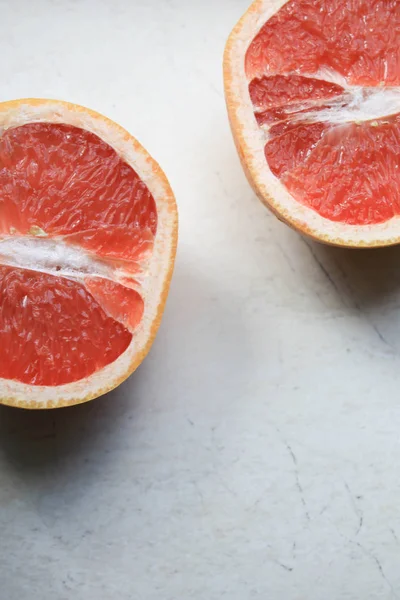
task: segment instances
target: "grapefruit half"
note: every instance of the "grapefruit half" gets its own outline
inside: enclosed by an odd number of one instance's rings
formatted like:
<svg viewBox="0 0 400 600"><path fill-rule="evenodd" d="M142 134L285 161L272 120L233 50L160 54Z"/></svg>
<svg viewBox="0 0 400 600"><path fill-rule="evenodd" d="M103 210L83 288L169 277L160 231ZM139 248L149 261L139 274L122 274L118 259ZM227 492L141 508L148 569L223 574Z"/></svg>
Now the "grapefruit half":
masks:
<svg viewBox="0 0 400 600"><path fill-rule="evenodd" d="M282 220L296 229L320 241L351 247L383 246L400 243L400 2L392 0L256 0L232 31L226 46L224 60L225 93L232 131L245 172L259 198Z"/></svg>
<svg viewBox="0 0 400 600"><path fill-rule="evenodd" d="M101 115L81 106L53 100L24 99L0 104L0 403L27 408L52 408L80 403L96 397L114 388L130 375L147 354L159 326L171 279L177 242L177 209L169 183L158 165L135 139L119 126Z"/></svg>

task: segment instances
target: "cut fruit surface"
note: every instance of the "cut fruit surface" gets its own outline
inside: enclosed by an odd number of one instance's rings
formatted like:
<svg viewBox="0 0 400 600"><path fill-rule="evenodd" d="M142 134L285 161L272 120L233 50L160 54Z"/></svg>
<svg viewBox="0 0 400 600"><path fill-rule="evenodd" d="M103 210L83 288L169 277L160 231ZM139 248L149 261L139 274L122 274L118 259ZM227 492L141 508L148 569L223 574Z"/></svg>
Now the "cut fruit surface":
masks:
<svg viewBox="0 0 400 600"><path fill-rule="evenodd" d="M227 106L233 133L246 174L261 200L290 225L319 240L334 244L358 247L386 245L400 242L400 57L398 51L400 28L400 4L395 0L256 0L236 26L227 43L224 59L224 72Z"/></svg>
<svg viewBox="0 0 400 600"><path fill-rule="evenodd" d="M144 248L151 246L157 227L157 218L155 202L148 188L131 166L124 161L113 148L93 133L67 124L45 123L40 122L27 124L6 130L0 139L1 233L28 234L33 230L42 231L49 235L70 235L69 241L75 241L99 255L129 259Z"/></svg>
<svg viewBox="0 0 400 600"><path fill-rule="evenodd" d="M125 351L132 339L132 333L115 319L107 315L104 309L91 292L83 285L73 280L28 270L1 266L0 271L0 296L1 302L0 325L0 377L32 385L55 386L70 383L88 376L112 362Z"/></svg>
<svg viewBox="0 0 400 600"><path fill-rule="evenodd" d="M156 333L165 302L173 267L177 236L177 213L174 198L164 174L137 141L115 123L85 108L59 101L21 100L0 105L0 402L31 408L55 407L83 402L110 390L126 378L144 358Z"/></svg>

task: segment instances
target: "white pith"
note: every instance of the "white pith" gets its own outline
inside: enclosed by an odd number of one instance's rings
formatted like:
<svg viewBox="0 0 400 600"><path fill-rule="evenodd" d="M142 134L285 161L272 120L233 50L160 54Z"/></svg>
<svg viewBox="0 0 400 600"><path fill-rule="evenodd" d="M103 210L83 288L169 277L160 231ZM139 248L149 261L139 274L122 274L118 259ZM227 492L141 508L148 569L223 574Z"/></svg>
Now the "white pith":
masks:
<svg viewBox="0 0 400 600"><path fill-rule="evenodd" d="M0 238L0 264L39 271L57 276L72 277L80 277L84 275L93 275L112 279L114 270L112 266L92 256L80 247L69 245L61 240L41 238L19 237Z"/></svg>
<svg viewBox="0 0 400 600"><path fill-rule="evenodd" d="M301 204L294 199L277 177L272 174L265 158L264 149L267 137L267 128L259 127L254 116L254 108L250 98L248 87L250 81L245 73L245 57L249 46L263 25L285 4L287 0L256 0L233 31L227 45L225 60L227 67L225 80L228 109L232 111L231 120L240 125L241 133L238 137L241 153L244 157L253 182L260 196L267 199L273 209L292 225L319 239L349 246L375 246L396 242L400 234L400 217L397 216L383 223L370 225L349 225L324 218L310 208ZM325 70L311 76L342 85L346 91L346 107L342 106L343 96L329 101L329 108L316 112L310 110L307 116L308 120L329 121L336 124L352 121L357 122L380 118L400 112L400 88L364 88L348 86L341 76L331 71ZM300 117L304 120L304 112Z"/></svg>
<svg viewBox="0 0 400 600"><path fill-rule="evenodd" d="M100 258L77 245L72 245L59 238L12 236L0 238L0 265L5 265L42 272L56 276L74 279L81 279L86 276L94 276L119 282L129 279L141 284L145 281L147 266L152 254L146 253L139 262L127 262L122 266L114 261Z"/></svg>
<svg viewBox="0 0 400 600"><path fill-rule="evenodd" d="M346 85L343 94L326 100L312 101L301 103L295 103L287 107L286 113L292 115L292 121L324 122L335 124L342 124L352 122L358 123L383 118L400 112L400 89L393 87L382 87L368 88ZM327 105L324 109L317 111L313 109L322 105ZM334 81L326 76L324 81ZM261 112L256 107L255 112ZM295 114L301 110L301 114Z"/></svg>
<svg viewBox="0 0 400 600"><path fill-rule="evenodd" d="M369 121L382 118L400 112L400 88L365 88L353 86L347 88L345 96L345 103L343 106L343 97L338 97L327 101L329 107L316 113L312 111L302 114L302 119L311 121L328 122L334 124L342 124L348 122L356 122Z"/></svg>
<svg viewBox="0 0 400 600"><path fill-rule="evenodd" d="M94 133L115 149L120 156L133 167L141 179L145 182L154 198L157 210L157 228L152 253L147 263L145 276L141 281L140 292L144 302L144 312L141 322L133 334L132 342L123 354L115 361L99 371L84 379L60 386L32 386L16 381L0 378L0 399L16 405L29 403L41 408L57 405L60 400L65 405L94 397L106 389L110 389L123 380L138 356L144 353L157 319L160 299L164 292L169 270L175 254L174 237L176 214L171 208L173 197L171 189L165 179L156 173L159 168L146 152L123 130L104 119L72 105L56 102L32 103L28 100L12 108L0 106L0 133L4 130L31 122L67 123ZM68 246L58 239L55 243L45 237L7 238L0 240L0 263L30 268L59 275L78 277L86 272L96 275L117 280L124 273L103 261L95 259L83 250Z"/></svg>

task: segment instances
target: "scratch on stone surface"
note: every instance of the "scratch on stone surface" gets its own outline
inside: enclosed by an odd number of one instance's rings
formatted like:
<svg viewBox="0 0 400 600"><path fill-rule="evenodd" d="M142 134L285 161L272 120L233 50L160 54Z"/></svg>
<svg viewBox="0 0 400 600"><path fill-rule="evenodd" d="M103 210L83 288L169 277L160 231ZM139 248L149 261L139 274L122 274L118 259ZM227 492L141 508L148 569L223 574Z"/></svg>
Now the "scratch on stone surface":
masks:
<svg viewBox="0 0 400 600"><path fill-rule="evenodd" d="M358 530L357 529L356 534L357 536L360 531L362 527L363 523L363 516L361 516L360 519Z"/></svg>
<svg viewBox="0 0 400 600"><path fill-rule="evenodd" d="M296 271L290 258L283 246L278 242L276 242L277 246L289 267L292 272L295 273Z"/></svg>
<svg viewBox="0 0 400 600"><path fill-rule="evenodd" d="M370 551L362 545L359 541L353 540L346 535L342 533L335 523L332 522L335 528L338 533L346 542L356 546L361 550L363 554L371 559L375 564L382 578L390 589L394 598L400 600L399 596L395 590L392 583L387 577L380 561L374 553Z"/></svg>
<svg viewBox="0 0 400 600"><path fill-rule="evenodd" d="M286 565L277 560L272 561L286 571L291 572L293 571L293 567Z"/></svg>
<svg viewBox="0 0 400 600"><path fill-rule="evenodd" d="M193 427L194 427L194 423L189 417L185 417L187 418L187 422Z"/></svg>
<svg viewBox="0 0 400 600"><path fill-rule="evenodd" d="M304 495L304 491L300 481L300 478L297 458L292 448L285 438L282 437L280 430L276 428L277 433L278 433L290 456L294 466L295 470L295 477L296 487L299 493L301 502L303 506L305 515L307 520L310 521L310 517Z"/></svg>
<svg viewBox="0 0 400 600"><path fill-rule="evenodd" d="M214 452L212 452L212 458L215 474L223 488L229 493L232 497L237 498L238 494L228 485L219 472L215 456L215 451L221 452L217 445L215 437L215 431L218 426L212 426L211 429L211 437L212 447L214 448Z"/></svg>
<svg viewBox="0 0 400 600"><path fill-rule="evenodd" d="M390 532L392 533L393 537L395 540L398 545L399 543L399 539L394 529L392 528L390 528Z"/></svg>
<svg viewBox="0 0 400 600"><path fill-rule="evenodd" d="M320 513L318 514L323 515L328 508L329 507L329 503L328 503L324 505L320 511Z"/></svg>
<svg viewBox="0 0 400 600"><path fill-rule="evenodd" d="M361 305L356 298L354 290L350 283L348 278L340 263L336 262L336 265L346 283L346 288L349 296L354 308L363 316L368 324L373 330L377 335L380 341L384 343L392 352L396 351L395 347L387 340L378 327L371 319L369 315L365 313Z"/></svg>
<svg viewBox="0 0 400 600"><path fill-rule="evenodd" d="M363 517L363 512L358 505L355 498L350 489L349 486L345 480L344 484L348 494L353 510L358 520L358 526L355 535L357 536L360 532L363 525L364 515Z"/></svg>
<svg viewBox="0 0 400 600"><path fill-rule="evenodd" d="M368 550L361 544L358 542L350 540L350 542L358 546L364 554L374 561L381 576L390 589L393 595L397 600L399 597L394 588L393 585L387 577L385 573L381 563L374 553Z"/></svg>
<svg viewBox="0 0 400 600"><path fill-rule="evenodd" d="M221 484L228 493L232 496L236 498L237 498L237 493L227 484L217 470L217 476Z"/></svg>
<svg viewBox="0 0 400 600"><path fill-rule="evenodd" d="M198 496L204 512L205 512L205 503L204 496L196 481L194 480L192 480L192 484L194 487Z"/></svg>
<svg viewBox="0 0 400 600"><path fill-rule="evenodd" d="M308 511L306 502L304 496L304 491L301 484L299 476L299 472L297 466L297 459L292 449L289 444L285 441L284 442L292 458L292 460L295 466L295 472L296 486L300 495L301 501L303 505L305 514L307 520L310 520L310 517Z"/></svg>
<svg viewBox="0 0 400 600"><path fill-rule="evenodd" d="M370 322L371 326L378 336L379 339L387 346L392 350L394 350L393 346L388 341L384 336L378 327L371 321Z"/></svg>
<svg viewBox="0 0 400 600"><path fill-rule="evenodd" d="M331 523L335 528L339 536L347 542L358 547L362 552L366 556L370 558L375 564L382 578L390 589L394 598L400 600L400 598L394 588L393 585L387 577L385 573L381 563L377 557L374 553L370 551L358 541L354 540L350 538L341 531L336 524L330 520Z"/></svg>
<svg viewBox="0 0 400 600"><path fill-rule="evenodd" d="M337 285L334 279L331 275L318 256L313 247L311 242L308 242L305 238L301 237L302 242L306 245L310 253L318 266L322 272L328 280L334 289L338 294L341 300L344 302L343 295L341 291Z"/></svg>
<svg viewBox="0 0 400 600"><path fill-rule="evenodd" d="M223 97L223 91L216 87L216 85L212 82L210 81L204 69L202 69L194 65L193 68L193 72L195 73L204 80L206 85L208 85L209 89L219 97Z"/></svg>
<svg viewBox="0 0 400 600"><path fill-rule="evenodd" d="M297 467L297 459L291 447L287 441L285 440L283 440L286 447L290 455L295 466Z"/></svg>
<svg viewBox="0 0 400 600"><path fill-rule="evenodd" d="M221 186L221 189L224 195L228 198L230 197L230 194L226 186L220 171L215 171L215 174Z"/></svg>
<svg viewBox="0 0 400 600"><path fill-rule="evenodd" d="M262 500L264 496L264 494L255 500L255 502L251 505L250 509L253 511L255 511L258 507Z"/></svg>
<svg viewBox="0 0 400 600"><path fill-rule="evenodd" d="M212 91L220 98L223 98L223 94L219 88L212 83L209 83L209 86Z"/></svg>

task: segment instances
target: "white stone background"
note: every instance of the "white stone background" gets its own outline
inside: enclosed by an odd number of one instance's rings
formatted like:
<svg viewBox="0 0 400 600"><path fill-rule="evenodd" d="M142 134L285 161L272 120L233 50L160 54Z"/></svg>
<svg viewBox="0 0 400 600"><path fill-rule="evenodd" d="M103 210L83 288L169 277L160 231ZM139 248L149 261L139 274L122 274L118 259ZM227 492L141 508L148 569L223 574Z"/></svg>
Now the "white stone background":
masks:
<svg viewBox="0 0 400 600"><path fill-rule="evenodd" d="M141 141L163 166L175 191L180 211L180 242L174 279L161 330L148 359L124 385L108 396L80 407L50 412L30 413L1 407L0 414L0 600L242 600L389 600L400 598L400 371L400 249L358 252L332 249L306 241L277 221L258 203L243 176L229 130L223 98L221 66L223 48L228 32L247 7L248 0L11 0L0 2L1 99L29 96L56 97L87 105L121 123Z"/></svg>

